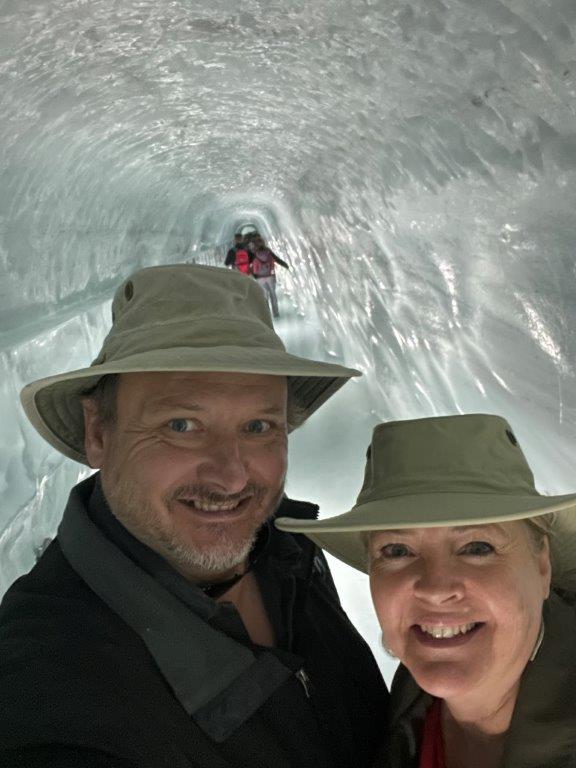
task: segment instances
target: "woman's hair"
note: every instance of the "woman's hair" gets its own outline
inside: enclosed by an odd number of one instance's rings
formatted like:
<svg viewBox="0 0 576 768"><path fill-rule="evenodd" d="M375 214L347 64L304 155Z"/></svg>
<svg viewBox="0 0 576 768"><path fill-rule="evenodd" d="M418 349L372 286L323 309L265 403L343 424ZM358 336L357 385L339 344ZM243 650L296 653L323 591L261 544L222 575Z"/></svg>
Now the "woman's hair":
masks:
<svg viewBox="0 0 576 768"><path fill-rule="evenodd" d="M548 513L532 518L528 518L523 521L527 525L530 537L530 541L533 546L535 552L538 553L543 547L545 539L549 539L553 534L553 529L555 513Z"/></svg>

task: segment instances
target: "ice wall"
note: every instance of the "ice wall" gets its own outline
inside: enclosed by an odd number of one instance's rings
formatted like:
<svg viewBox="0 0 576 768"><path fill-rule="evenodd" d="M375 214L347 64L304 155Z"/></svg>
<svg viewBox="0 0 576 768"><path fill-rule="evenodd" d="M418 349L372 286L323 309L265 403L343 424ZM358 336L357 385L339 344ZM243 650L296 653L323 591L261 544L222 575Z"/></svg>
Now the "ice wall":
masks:
<svg viewBox="0 0 576 768"><path fill-rule="evenodd" d="M138 266L182 260L211 261L241 222L255 222L293 266L283 280L281 332L293 351L346 362L365 371L364 382L350 384L292 438L290 493L321 501L325 515L343 511L356 495L371 427L377 420L470 411L498 412L511 419L533 464L541 490L560 493L574 488L576 324L575 244L576 172L576 2L569 0L313 0L0 0L0 593L34 562L35 551L54 531L69 487L82 470L44 445L24 420L16 395L29 379L83 365L95 354L108 322L108 301L115 282ZM339 569L338 580L359 626L377 643L361 576Z"/></svg>

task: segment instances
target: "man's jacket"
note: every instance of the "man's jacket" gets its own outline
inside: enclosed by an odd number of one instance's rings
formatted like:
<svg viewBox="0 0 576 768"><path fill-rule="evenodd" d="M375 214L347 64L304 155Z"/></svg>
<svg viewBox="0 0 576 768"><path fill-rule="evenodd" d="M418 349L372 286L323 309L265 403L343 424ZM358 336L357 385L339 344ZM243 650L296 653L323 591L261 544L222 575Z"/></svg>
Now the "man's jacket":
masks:
<svg viewBox="0 0 576 768"><path fill-rule="evenodd" d="M269 540L253 569L279 642L275 649L253 646L233 605L212 600L170 568L165 561L135 539L108 512L101 519L88 512L100 486L95 475L73 489L58 534L32 571L12 585L0 607L0 768L90 768L360 768L371 764L386 719L387 693L369 650L341 609L325 561L313 544L303 537L278 532L270 525ZM312 505L285 500L278 514L310 517L318 512Z"/></svg>

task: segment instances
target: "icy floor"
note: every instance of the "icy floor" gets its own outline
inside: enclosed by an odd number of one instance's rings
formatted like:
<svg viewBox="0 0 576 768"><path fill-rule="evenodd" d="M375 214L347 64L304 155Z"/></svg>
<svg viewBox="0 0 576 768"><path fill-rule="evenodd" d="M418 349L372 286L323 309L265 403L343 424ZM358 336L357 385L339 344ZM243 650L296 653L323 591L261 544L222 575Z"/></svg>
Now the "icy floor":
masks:
<svg viewBox="0 0 576 768"><path fill-rule="evenodd" d="M0 593L34 562L34 550L54 531L68 491L81 470L46 447L25 421L16 399L20 387L29 380L92 360L108 323L107 300L119 279L140 266L184 260L208 261L241 223L255 223L293 267L281 275L283 316L278 327L292 351L345 362L365 371L365 378L348 386L292 438L290 493L319 501L325 514L340 512L353 502L372 425L380 420L472 411L499 412L513 423L543 491L563 492L576 489L574 452L576 444L576 1L565 0L175 0L0 0ZM373 644L378 642L361 577L338 569L337 579L353 618Z"/></svg>

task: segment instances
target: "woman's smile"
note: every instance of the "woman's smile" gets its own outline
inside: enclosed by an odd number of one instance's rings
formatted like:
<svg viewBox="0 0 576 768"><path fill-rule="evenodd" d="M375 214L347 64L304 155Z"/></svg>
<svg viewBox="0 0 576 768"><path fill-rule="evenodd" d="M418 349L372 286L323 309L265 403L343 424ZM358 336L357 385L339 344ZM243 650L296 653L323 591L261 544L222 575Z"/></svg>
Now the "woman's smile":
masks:
<svg viewBox="0 0 576 768"><path fill-rule="evenodd" d="M421 645L431 648L438 649L449 649L459 647L466 645L475 638L485 625L483 622L472 622L472 623L453 625L422 625L416 624L411 627L410 631Z"/></svg>

